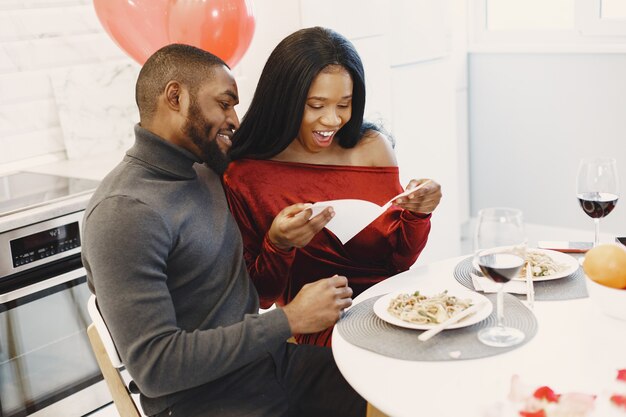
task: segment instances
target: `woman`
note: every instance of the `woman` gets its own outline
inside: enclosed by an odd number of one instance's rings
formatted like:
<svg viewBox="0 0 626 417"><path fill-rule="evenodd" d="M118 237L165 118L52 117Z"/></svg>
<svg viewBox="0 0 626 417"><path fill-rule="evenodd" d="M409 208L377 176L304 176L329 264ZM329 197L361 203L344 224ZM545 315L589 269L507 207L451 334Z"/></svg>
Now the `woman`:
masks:
<svg viewBox="0 0 626 417"><path fill-rule="evenodd" d="M230 156L232 160L223 180L229 204L242 232L246 260L250 275L258 290L262 306L267 308L274 302L280 305L288 303L305 284L333 274L347 275L355 296L374 284L411 266L425 246L430 227L430 214L437 206L441 197L440 185L432 181L406 198L397 199L394 205L344 245L324 226L334 215L331 207L312 219L307 203L340 199L363 199L382 205L402 191L396 159L390 141L370 124L364 122L365 90L363 66L354 46L344 37L329 29L315 27L297 31L280 42L267 61L249 109L233 138ZM330 346L331 329L318 334L296 336L297 342ZM412 188L427 180L411 180L407 188Z"/></svg>

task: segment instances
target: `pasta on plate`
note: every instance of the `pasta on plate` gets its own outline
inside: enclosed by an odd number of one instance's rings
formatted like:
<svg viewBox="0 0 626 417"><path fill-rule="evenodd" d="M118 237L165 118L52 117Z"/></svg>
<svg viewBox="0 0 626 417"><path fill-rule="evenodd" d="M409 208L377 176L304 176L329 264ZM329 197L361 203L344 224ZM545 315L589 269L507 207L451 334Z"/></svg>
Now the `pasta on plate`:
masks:
<svg viewBox="0 0 626 417"><path fill-rule="evenodd" d="M562 271L567 268L567 265L563 265L557 262L550 256L547 253L529 250L526 253L526 262L530 263L531 271L533 277L543 277L552 275ZM525 263L520 273L520 276L525 277L526 273L526 265Z"/></svg>
<svg viewBox="0 0 626 417"><path fill-rule="evenodd" d="M439 324L460 311L464 310L472 305L472 299L462 299L455 296L449 295L447 289L430 297L424 295L417 291L413 293L402 293L391 299L387 311L392 315L404 321L420 324Z"/></svg>

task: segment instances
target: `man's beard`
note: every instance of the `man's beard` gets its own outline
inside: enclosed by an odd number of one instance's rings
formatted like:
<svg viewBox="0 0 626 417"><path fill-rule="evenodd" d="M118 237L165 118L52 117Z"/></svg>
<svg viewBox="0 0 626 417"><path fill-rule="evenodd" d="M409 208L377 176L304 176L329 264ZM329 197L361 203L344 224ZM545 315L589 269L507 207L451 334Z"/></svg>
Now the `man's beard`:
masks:
<svg viewBox="0 0 626 417"><path fill-rule="evenodd" d="M203 162L216 173L221 176L226 170L231 159L220 149L216 138L209 137L213 128L203 117L196 103L191 103L187 123L184 128L184 132L188 135L194 144L200 149Z"/></svg>

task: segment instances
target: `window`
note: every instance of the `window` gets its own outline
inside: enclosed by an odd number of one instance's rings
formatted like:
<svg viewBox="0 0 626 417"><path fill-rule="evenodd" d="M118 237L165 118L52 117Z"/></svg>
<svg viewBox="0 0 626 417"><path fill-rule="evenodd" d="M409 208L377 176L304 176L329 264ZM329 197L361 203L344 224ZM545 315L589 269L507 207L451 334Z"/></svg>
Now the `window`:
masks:
<svg viewBox="0 0 626 417"><path fill-rule="evenodd" d="M613 19L626 20L626 1L622 0L602 0L601 2L600 19Z"/></svg>
<svg viewBox="0 0 626 417"><path fill-rule="evenodd" d="M511 31L512 30L570 30L574 29L575 20L574 7L574 0L487 0L487 28L492 31L501 30Z"/></svg>
<svg viewBox="0 0 626 417"><path fill-rule="evenodd" d="M580 24L582 33L588 36L626 36L626 1L622 0L577 0L582 13L581 14Z"/></svg>
<svg viewBox="0 0 626 417"><path fill-rule="evenodd" d="M470 52L516 52L626 52L626 0L470 0L470 21L469 48Z"/></svg>

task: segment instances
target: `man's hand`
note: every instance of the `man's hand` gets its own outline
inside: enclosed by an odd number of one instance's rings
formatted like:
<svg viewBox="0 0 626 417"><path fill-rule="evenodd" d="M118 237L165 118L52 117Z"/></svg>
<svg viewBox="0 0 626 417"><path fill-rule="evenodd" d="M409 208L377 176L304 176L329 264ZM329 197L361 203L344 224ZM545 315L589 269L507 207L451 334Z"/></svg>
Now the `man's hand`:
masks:
<svg viewBox="0 0 626 417"><path fill-rule="evenodd" d="M278 214L273 221L268 233L269 240L277 247L284 250L289 250L294 247L299 248L306 246L312 239L334 216L334 212L331 207L326 208L318 215L311 219L312 212L309 208L310 204L299 203L287 207Z"/></svg>
<svg viewBox="0 0 626 417"><path fill-rule="evenodd" d="M433 212L439 204L442 197L441 186L435 181L427 179L411 180L406 188L407 190L418 186L423 183L429 181L423 187L408 195L409 196L399 198L394 201L394 204L404 209L417 214L428 214Z"/></svg>
<svg viewBox="0 0 626 417"><path fill-rule="evenodd" d="M339 320L342 310L352 305L352 290L348 285L347 277L335 275L329 278L322 279L305 285L291 302L282 308L286 314L293 334L301 334L314 333L325 329L333 325Z"/></svg>

